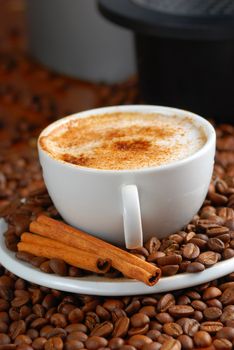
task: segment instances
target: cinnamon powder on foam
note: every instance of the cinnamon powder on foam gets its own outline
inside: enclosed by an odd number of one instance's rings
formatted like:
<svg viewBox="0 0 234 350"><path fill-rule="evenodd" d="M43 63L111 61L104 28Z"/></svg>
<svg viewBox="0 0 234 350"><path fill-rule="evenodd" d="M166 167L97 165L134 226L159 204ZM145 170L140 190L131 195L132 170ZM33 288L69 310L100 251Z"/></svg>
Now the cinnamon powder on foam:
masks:
<svg viewBox="0 0 234 350"><path fill-rule="evenodd" d="M157 114L129 113L122 112L103 115L97 115L85 118L78 118L70 121L56 128L46 136L40 138L40 143L41 147L57 160L60 160L80 166L101 169L117 170L132 169L156 166L173 162L177 160L185 158L199 150L206 143L206 137L203 131L195 126L190 118L181 118L174 116L169 118L165 116Z"/></svg>

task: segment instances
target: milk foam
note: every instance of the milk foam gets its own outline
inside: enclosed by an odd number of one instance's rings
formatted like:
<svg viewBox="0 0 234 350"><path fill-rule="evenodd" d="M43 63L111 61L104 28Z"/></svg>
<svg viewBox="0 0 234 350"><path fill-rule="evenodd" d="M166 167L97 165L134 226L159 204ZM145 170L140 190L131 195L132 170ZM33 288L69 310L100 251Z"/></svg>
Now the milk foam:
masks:
<svg viewBox="0 0 234 350"><path fill-rule="evenodd" d="M78 118L70 121L56 128L45 136L40 138L40 144L43 149L56 159L71 163L76 165L100 169L118 170L151 167L167 164L186 158L199 150L206 143L206 137L203 130L195 126L191 118L181 118L177 116L168 117L163 115L155 114L131 113L122 112L102 115L97 115L85 118Z"/></svg>

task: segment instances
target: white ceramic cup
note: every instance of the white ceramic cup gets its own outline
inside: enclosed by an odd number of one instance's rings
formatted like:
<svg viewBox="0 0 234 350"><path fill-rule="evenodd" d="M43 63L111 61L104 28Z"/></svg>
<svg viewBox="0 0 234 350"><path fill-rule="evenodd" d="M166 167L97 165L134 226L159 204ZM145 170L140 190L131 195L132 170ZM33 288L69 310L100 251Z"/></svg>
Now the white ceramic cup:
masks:
<svg viewBox="0 0 234 350"><path fill-rule="evenodd" d="M114 244L131 248L141 246L143 242L154 235L160 238L164 237L180 229L189 222L201 206L207 193L213 170L216 137L214 129L208 121L190 112L172 108L157 106L132 105L126 106L107 107L81 112L59 120L53 123L43 130L40 136L45 136L55 128L71 120L88 117L94 115L118 112L159 113L167 116L190 117L196 126L203 129L207 138L205 145L194 154L184 159L165 165L155 167L126 170L103 170L78 166L55 159L42 149L38 143L40 161L42 166L45 183L56 208L66 222L73 226Z"/></svg>

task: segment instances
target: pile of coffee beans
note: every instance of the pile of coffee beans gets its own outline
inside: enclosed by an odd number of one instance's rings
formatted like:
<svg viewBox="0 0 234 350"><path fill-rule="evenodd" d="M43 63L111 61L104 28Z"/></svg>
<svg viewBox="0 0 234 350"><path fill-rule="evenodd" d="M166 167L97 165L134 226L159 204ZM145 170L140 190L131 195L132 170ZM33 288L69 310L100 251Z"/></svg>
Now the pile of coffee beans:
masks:
<svg viewBox="0 0 234 350"><path fill-rule="evenodd" d="M115 350L177 350L184 349L231 350L234 345L234 273L224 278L190 289L168 293L146 296L111 298L107 298L83 295L69 294L31 284L9 273L1 267L0 288L0 350L63 350L75 350L83 349L94 350L98 349Z"/></svg>

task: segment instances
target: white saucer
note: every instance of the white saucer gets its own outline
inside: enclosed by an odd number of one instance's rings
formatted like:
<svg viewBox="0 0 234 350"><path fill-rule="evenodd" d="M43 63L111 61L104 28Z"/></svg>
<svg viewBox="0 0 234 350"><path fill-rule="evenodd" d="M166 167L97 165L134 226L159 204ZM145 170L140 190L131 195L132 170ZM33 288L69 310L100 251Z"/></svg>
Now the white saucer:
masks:
<svg viewBox="0 0 234 350"><path fill-rule="evenodd" d="M75 278L69 277L62 277L44 273L29 264L19 260L15 257L15 253L11 252L6 248L3 235L6 230L7 226L6 222L2 219L0 219L0 263L7 269L16 275L24 279L36 284L58 290L75 293L84 294L107 296L139 295L166 292L195 286L224 276L230 273L234 272L234 258L222 261L207 269L199 273L184 273L169 277L162 277L155 286L149 287L140 282L125 278L118 278L112 279L99 276L91 276Z"/></svg>

